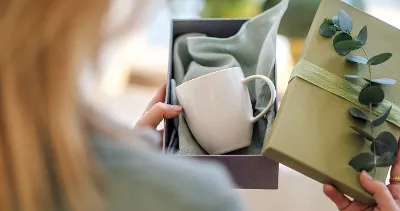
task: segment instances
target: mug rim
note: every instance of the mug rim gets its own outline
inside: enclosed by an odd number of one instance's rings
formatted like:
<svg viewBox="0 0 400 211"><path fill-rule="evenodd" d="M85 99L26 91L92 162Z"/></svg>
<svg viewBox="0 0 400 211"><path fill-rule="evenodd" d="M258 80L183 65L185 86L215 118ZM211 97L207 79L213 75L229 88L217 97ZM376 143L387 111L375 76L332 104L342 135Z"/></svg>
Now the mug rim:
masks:
<svg viewBox="0 0 400 211"><path fill-rule="evenodd" d="M212 75L220 73L224 71L229 71L235 69L241 69L241 67L237 66L235 67L231 67L223 69L209 73L200 76L189 80L177 86L176 87L177 90L180 86L181 87L186 84L189 84L194 81L197 81L203 78L206 78Z"/></svg>

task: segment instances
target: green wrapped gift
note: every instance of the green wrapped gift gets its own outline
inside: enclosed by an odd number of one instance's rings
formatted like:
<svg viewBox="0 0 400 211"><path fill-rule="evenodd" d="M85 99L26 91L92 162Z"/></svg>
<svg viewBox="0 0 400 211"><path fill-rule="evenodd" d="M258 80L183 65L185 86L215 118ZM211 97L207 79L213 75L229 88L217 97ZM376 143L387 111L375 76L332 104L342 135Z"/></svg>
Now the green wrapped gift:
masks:
<svg viewBox="0 0 400 211"><path fill-rule="evenodd" d="M357 35L366 24L368 28L368 38L366 43L363 47L370 56L388 52L392 53L392 57L384 63L372 66L373 78L392 78L400 82L400 31L394 27L384 22L340 1L334 0L323 0L318 9L307 37L300 59L295 67L271 131L264 144L263 155L294 169L322 183L328 183L334 185L343 193L359 201L369 204L375 203L373 197L363 189L359 181L359 173L348 163L362 152L370 152L371 141L367 141L349 126L356 126L364 130L369 131L368 123L355 120L350 114L349 109L353 107L358 109L369 116L369 106L365 106L359 103L358 95L365 86L366 81L362 79L348 79L343 76L346 74L356 74L368 79L369 75L368 66L363 64L355 64L345 59L351 56L361 56L366 57L362 49L354 50L344 56L338 54L333 46L335 36L325 37L320 34L320 27L326 18L331 18L338 15L338 11L344 10L353 20L351 33L358 39ZM372 107L372 116L374 120L382 113L390 107L392 108L386 121L374 129L372 133L373 138L377 137L383 131L388 131L398 138L400 134L400 94L400 83L389 86L382 86L385 96L385 100L377 106ZM387 179L389 167L381 167L369 172L383 182Z"/></svg>

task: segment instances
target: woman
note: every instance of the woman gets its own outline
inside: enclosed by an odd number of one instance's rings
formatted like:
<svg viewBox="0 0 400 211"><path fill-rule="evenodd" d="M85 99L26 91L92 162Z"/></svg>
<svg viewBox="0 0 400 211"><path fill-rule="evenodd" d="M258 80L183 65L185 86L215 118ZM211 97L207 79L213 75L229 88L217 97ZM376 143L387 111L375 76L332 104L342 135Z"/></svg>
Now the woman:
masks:
<svg viewBox="0 0 400 211"><path fill-rule="evenodd" d="M143 150L143 146L152 144L159 138L159 134L148 128L155 128L162 119L177 116L182 108L158 103L164 94L165 87L161 89L147 112L132 131L125 131L103 117L85 102L78 89L79 71L90 62L95 65L95 58L99 45L112 33L103 29L110 2L106 0L1 0L0 5L0 92L0 211L36 211L59 210L93 211L102 210L231 210L244 210L236 193L230 189L232 185L225 172L217 165L201 163L162 156L147 150ZM134 15L141 11L144 1L136 1Z"/></svg>
<svg viewBox="0 0 400 211"><path fill-rule="evenodd" d="M122 129L100 115L83 100L78 89L79 70L89 63L94 65L98 48L103 40L103 24L110 2L103 0L1 0L0 5L0 144L0 211L16 211L71 210L77 211L108 210L158 210L225 211L245 210L236 192L232 189L233 185L223 168L214 164L163 156L142 148L156 142L158 136L155 129L162 119L176 116L181 112L181 107L167 105L162 103L165 90L164 85L150 104L143 116L132 131ZM393 196L379 182L368 180L363 173L363 184L375 195L380 209L385 211L399 209L396 203L399 191L395 183L391 189ZM358 209L362 205L351 203L330 186L326 186L325 192L339 207L348 210ZM141 11L142 0L138 3L134 13Z"/></svg>

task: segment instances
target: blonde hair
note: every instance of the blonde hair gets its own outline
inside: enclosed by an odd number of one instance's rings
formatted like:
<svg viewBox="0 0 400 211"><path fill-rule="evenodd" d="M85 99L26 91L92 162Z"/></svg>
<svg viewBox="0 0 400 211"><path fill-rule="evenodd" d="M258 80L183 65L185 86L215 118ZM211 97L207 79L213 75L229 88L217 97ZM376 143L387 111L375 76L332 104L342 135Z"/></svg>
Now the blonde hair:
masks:
<svg viewBox="0 0 400 211"><path fill-rule="evenodd" d="M99 210L102 193L98 181L94 158L89 148L84 131L86 126L79 112L77 83L78 71L83 63L95 57L101 38L103 22L109 6L108 0L1 0L0 5L0 193L0 210L5 211L17 210L26 211L52 210L64 206L72 210Z"/></svg>

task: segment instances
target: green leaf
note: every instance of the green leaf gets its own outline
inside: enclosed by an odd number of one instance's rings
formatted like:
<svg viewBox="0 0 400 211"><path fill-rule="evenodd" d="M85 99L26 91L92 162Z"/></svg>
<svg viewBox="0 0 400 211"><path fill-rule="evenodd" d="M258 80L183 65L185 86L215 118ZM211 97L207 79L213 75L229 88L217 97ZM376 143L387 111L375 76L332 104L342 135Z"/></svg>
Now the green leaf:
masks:
<svg viewBox="0 0 400 211"><path fill-rule="evenodd" d="M332 20L334 24L334 25L339 26L339 21L338 16L334 16L332 19Z"/></svg>
<svg viewBox="0 0 400 211"><path fill-rule="evenodd" d="M371 146L371 151L376 153L379 157L380 156L387 152L390 152L394 154L397 152L397 141L395 137L390 132L384 131L379 134Z"/></svg>
<svg viewBox="0 0 400 211"><path fill-rule="evenodd" d="M370 153L366 152L362 153L353 158L349 163L349 165L353 167L357 172L361 172L361 171L365 170L368 172L372 171L374 167L374 155Z"/></svg>
<svg viewBox="0 0 400 211"><path fill-rule="evenodd" d="M358 99L360 103L366 105L373 104L377 104L382 102L384 98L384 93L382 89L378 86L369 86L365 88L360 92L359 97Z"/></svg>
<svg viewBox="0 0 400 211"><path fill-rule="evenodd" d="M338 15L339 25L342 31L351 32L352 30L353 25L352 20L350 17L344 10L340 9Z"/></svg>
<svg viewBox="0 0 400 211"><path fill-rule="evenodd" d="M388 167L394 164L396 160L395 156L394 154L390 152L387 152L385 153L377 159L377 161L376 166L379 167Z"/></svg>
<svg viewBox="0 0 400 211"><path fill-rule="evenodd" d="M362 43L358 41L352 40L344 40L346 41L341 41L337 43L336 43L334 47L338 49L343 51L347 51L356 50L362 47Z"/></svg>
<svg viewBox="0 0 400 211"><path fill-rule="evenodd" d="M323 23L320 26L320 34L326 37L330 37L334 35L336 33L336 29L335 29L333 21L329 19L325 19Z"/></svg>
<svg viewBox="0 0 400 211"><path fill-rule="evenodd" d="M367 116L360 110L356 108L351 108L350 107L349 112L351 115L352 116L355 118L356 118L368 121L369 120Z"/></svg>
<svg viewBox="0 0 400 211"><path fill-rule="evenodd" d="M372 135L365 131L357 127L353 126L351 126L351 128L361 135L363 137L369 141L374 141L375 139Z"/></svg>
<svg viewBox="0 0 400 211"><path fill-rule="evenodd" d="M386 120L392 108L392 106L390 106L385 112L381 114L378 118L373 121L372 120L372 125L375 126L375 127L380 125L384 123Z"/></svg>
<svg viewBox="0 0 400 211"><path fill-rule="evenodd" d="M364 45L366 44L367 38L367 26L364 26L360 31L357 37L358 41L359 41Z"/></svg>
<svg viewBox="0 0 400 211"><path fill-rule="evenodd" d="M344 74L344 77L354 79L363 78L361 76L353 74Z"/></svg>
<svg viewBox="0 0 400 211"><path fill-rule="evenodd" d="M391 58L392 54L390 53L383 53L378 55L377 55L369 59L367 64L372 65L377 65L382 63L386 61Z"/></svg>
<svg viewBox="0 0 400 211"><path fill-rule="evenodd" d="M368 60L365 58L361 56L351 56L347 58L348 61L357 63L362 64L367 64Z"/></svg>
<svg viewBox="0 0 400 211"><path fill-rule="evenodd" d="M373 79L371 82L378 84L387 85L392 85L396 84L396 80L395 79L385 78L381 78L377 79Z"/></svg>
<svg viewBox="0 0 400 211"><path fill-rule="evenodd" d="M394 79L386 78L382 78L370 80L365 78L366 81L369 82L370 82L375 85L392 85L396 84L396 80Z"/></svg>
<svg viewBox="0 0 400 211"><path fill-rule="evenodd" d="M349 50L341 50L335 47L335 43L336 44L341 41L350 40L352 40L352 37L346 33L342 32L335 36L335 38L333 40L333 45L338 54L342 55L342 56L346 55L351 51Z"/></svg>

